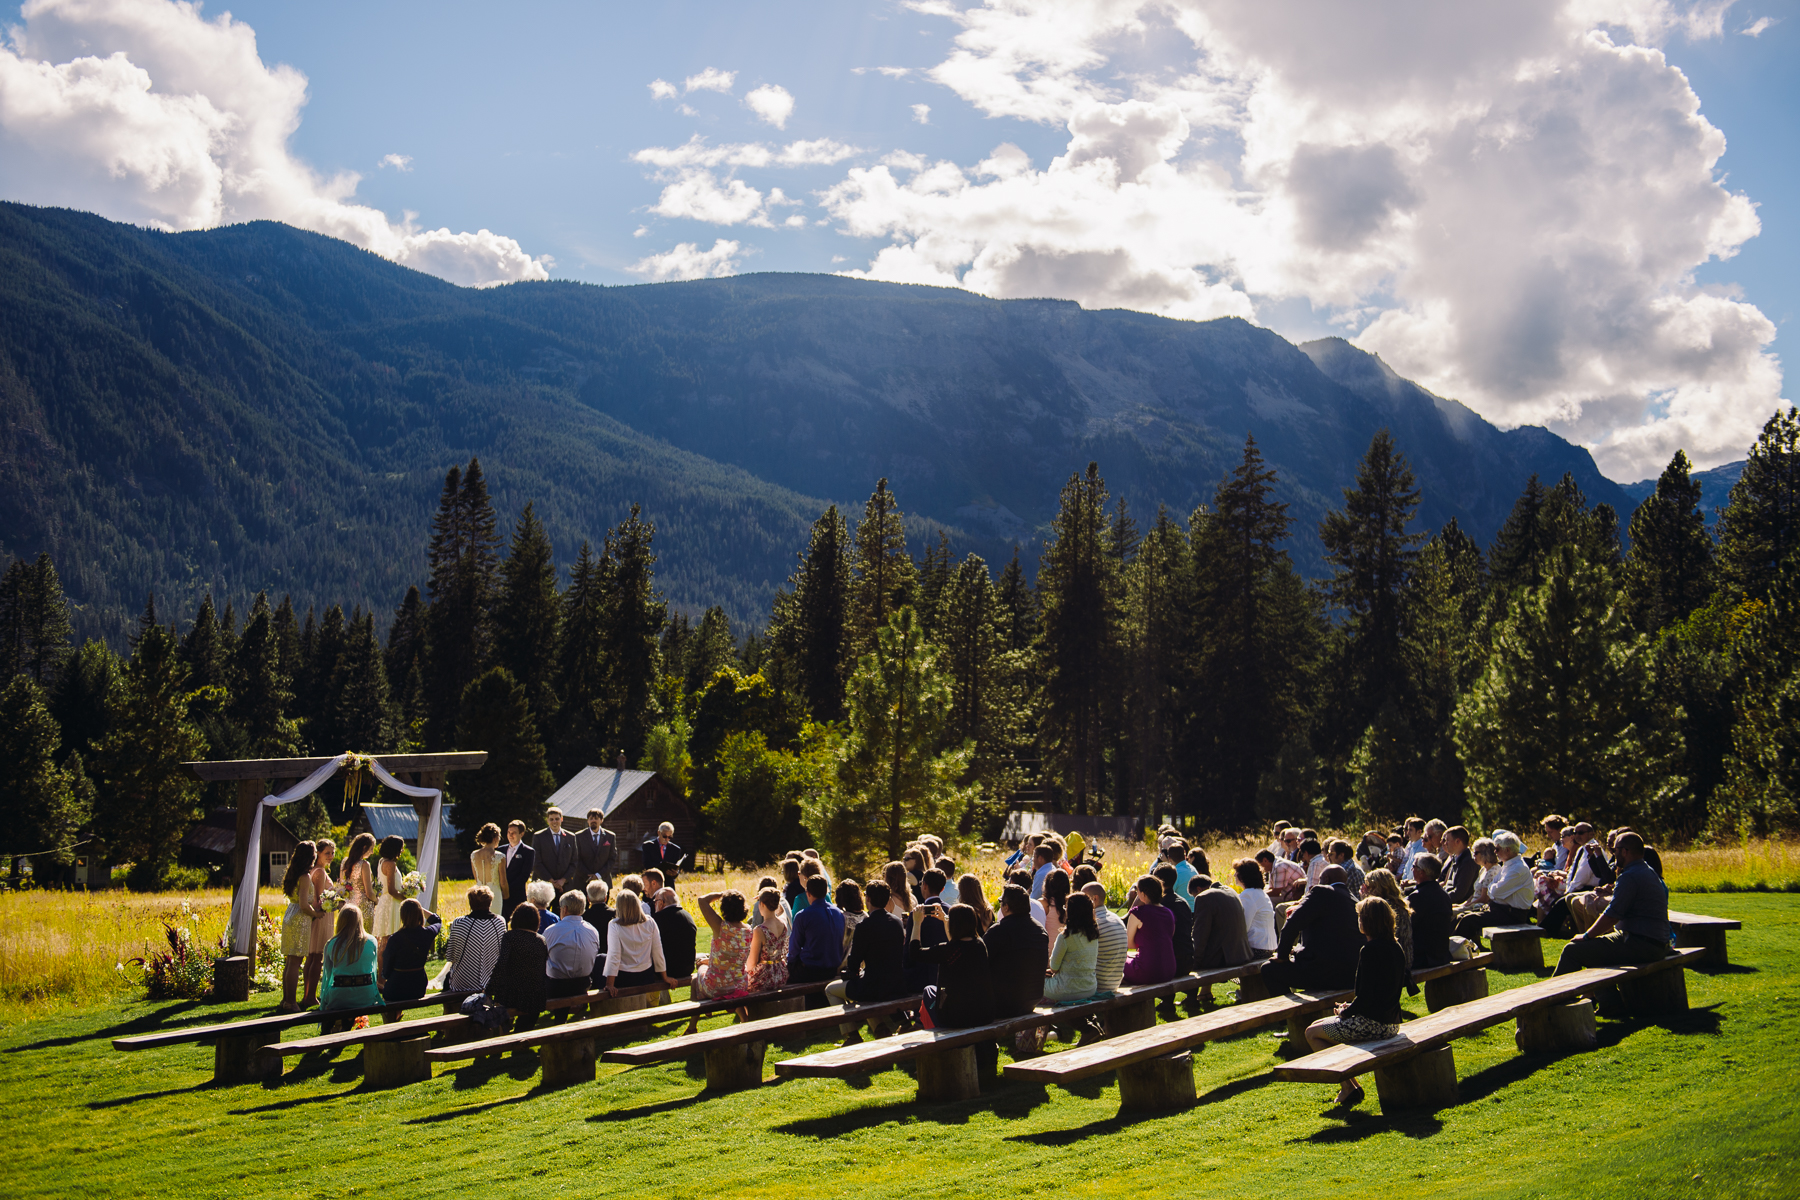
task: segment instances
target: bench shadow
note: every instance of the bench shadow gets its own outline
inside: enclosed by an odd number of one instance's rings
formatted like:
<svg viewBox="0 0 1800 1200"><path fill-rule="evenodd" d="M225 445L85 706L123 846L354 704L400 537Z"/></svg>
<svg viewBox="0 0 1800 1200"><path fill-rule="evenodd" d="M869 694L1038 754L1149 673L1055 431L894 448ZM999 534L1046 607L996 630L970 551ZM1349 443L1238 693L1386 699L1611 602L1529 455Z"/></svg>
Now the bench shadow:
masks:
<svg viewBox="0 0 1800 1200"><path fill-rule="evenodd" d="M538 1076L540 1064L535 1052L524 1058L518 1057L516 1052L509 1052L504 1055L489 1059L472 1059L465 1065L447 1073L451 1079L453 1090L468 1090L480 1087L503 1076L522 1082Z"/></svg>
<svg viewBox="0 0 1800 1200"><path fill-rule="evenodd" d="M552 1089L535 1087L523 1093L483 1103L463 1106L441 1112L413 1118L402 1123L409 1125L428 1125L486 1113L490 1111L532 1099Z"/></svg>
<svg viewBox="0 0 1800 1200"><path fill-rule="evenodd" d="M227 1110L230 1115L254 1115L263 1113L284 1111L312 1104L355 1097L371 1091L360 1080L355 1086L345 1090L326 1094L298 1097L270 1102L263 1105Z"/></svg>
<svg viewBox="0 0 1800 1200"><path fill-rule="evenodd" d="M1396 1132L1418 1141L1433 1136L1443 1129L1445 1123L1432 1111L1410 1111L1391 1114L1353 1110L1343 1110L1342 1124L1328 1126L1305 1137L1292 1140L1319 1145L1349 1144L1384 1133Z"/></svg>
<svg viewBox="0 0 1800 1200"><path fill-rule="evenodd" d="M211 1079L188 1086L88 1102L85 1107L91 1110L101 1110L115 1108L146 1101L196 1093L221 1086Z"/></svg>
<svg viewBox="0 0 1800 1200"><path fill-rule="evenodd" d="M6 1053L65 1047L92 1041L161 1031L166 1028L172 1031L191 1024L214 1023L208 1020L213 1014L202 1013L193 1021L171 1023L169 1017L187 1013L200 1006L201 1002L190 1000L175 1003L139 1017L84 1035L49 1038L7 1048Z"/></svg>
<svg viewBox="0 0 1800 1200"><path fill-rule="evenodd" d="M710 1097L708 1092L704 1090L696 1094L622 1109L612 1109L595 1113L586 1118L591 1123L631 1121L685 1108ZM722 1095L729 1093L716 1093Z"/></svg>

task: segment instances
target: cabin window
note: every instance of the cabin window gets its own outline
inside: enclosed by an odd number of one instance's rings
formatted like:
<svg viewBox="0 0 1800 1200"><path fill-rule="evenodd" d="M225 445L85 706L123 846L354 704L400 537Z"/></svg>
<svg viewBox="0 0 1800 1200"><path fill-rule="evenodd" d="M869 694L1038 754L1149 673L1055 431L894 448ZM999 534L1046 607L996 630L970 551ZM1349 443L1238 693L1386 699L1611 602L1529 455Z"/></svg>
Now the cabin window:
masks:
<svg viewBox="0 0 1800 1200"><path fill-rule="evenodd" d="M290 853L283 851L271 851L268 856L269 862L269 875L272 880L279 880L284 876L290 860Z"/></svg>

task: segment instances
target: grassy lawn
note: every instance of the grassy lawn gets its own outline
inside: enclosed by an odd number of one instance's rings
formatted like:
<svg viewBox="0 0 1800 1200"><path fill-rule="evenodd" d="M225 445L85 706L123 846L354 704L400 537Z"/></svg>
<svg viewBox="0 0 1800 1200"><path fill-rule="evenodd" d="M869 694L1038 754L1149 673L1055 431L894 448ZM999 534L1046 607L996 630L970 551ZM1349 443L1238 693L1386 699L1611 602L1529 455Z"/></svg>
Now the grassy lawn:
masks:
<svg viewBox="0 0 1800 1200"><path fill-rule="evenodd" d="M1195 1056L1200 1105L1179 1115L1122 1117L1115 1083L1105 1080L1070 1091L1006 1083L974 1103L916 1105L910 1076L897 1069L866 1080L801 1080L706 1097L699 1066L600 1067L597 1083L547 1093L536 1086L535 1059L438 1069L432 1081L381 1093L364 1089L356 1059L310 1063L275 1086L213 1087L210 1049L187 1046L122 1055L109 1049L107 1037L269 1009L269 996L244 1006L130 1002L24 1014L0 1029L0 1095L6 1096L11 1148L0 1168L0 1195L456 1196L950 1196L1065 1192L1072 1195L1329 1196L1797 1196L1800 1134L1800 896L1682 895L1678 907L1741 919L1747 928L1731 936L1731 970L1688 974L1691 1015L1665 1024L1603 1023L1599 1050L1562 1059L1518 1055L1510 1023L1456 1043L1461 1103L1439 1113L1384 1117L1373 1099L1348 1115L1331 1107L1333 1087L1269 1082L1280 1043L1260 1034L1209 1046ZM1496 990L1533 977L1492 975ZM770 1062L800 1048L770 1048Z"/></svg>

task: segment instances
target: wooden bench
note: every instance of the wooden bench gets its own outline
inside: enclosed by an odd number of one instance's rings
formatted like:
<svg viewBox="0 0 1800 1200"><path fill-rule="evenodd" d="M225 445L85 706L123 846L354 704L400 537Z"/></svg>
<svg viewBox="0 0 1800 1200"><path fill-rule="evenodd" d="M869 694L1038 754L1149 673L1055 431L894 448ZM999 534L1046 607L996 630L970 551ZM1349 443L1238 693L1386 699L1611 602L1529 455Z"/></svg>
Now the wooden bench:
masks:
<svg viewBox="0 0 1800 1200"><path fill-rule="evenodd" d="M1742 930L1741 922L1736 920L1682 912L1670 911L1667 917L1677 932L1675 944L1679 948L1698 947L1705 951L1699 961L1705 966L1722 967L1729 965L1726 940L1727 931Z"/></svg>
<svg viewBox="0 0 1800 1200"><path fill-rule="evenodd" d="M917 1008L923 997L913 995L890 1000L806 1010L724 1027L639 1046L610 1049L601 1054L604 1062L643 1065L682 1060L698 1055L703 1055L708 1089L719 1093L761 1084L767 1044L800 1035L868 1022L874 1019Z"/></svg>
<svg viewBox="0 0 1800 1200"><path fill-rule="evenodd" d="M281 1058L264 1053L267 1044L287 1029L310 1024L325 1025L380 1015L392 1019L407 1009L441 1004L447 1014L455 1011L470 992L429 993L419 999L362 1008L322 1012L317 1009L204 1026L195 1026L113 1039L115 1051L136 1051L173 1045L213 1043L214 1047L214 1082L224 1084L259 1081L281 1072Z"/></svg>
<svg viewBox="0 0 1800 1200"><path fill-rule="evenodd" d="M1534 972L1544 968L1542 941L1545 934L1541 927L1529 924L1484 926L1483 933L1487 938L1494 956L1496 969L1509 973Z"/></svg>
<svg viewBox="0 0 1800 1200"><path fill-rule="evenodd" d="M1280 1081L1337 1083L1373 1071L1382 1110L1448 1106L1456 1101L1456 1069L1449 1042L1511 1019L1518 1022L1516 1041L1522 1050L1538 1052L1592 1048L1596 1033L1592 996L1617 986L1634 1013L1645 1015L1686 1009L1684 969L1704 953L1696 947L1642 966L1593 968L1541 981L1437 1012L1404 1024L1396 1037L1377 1042L1332 1046L1274 1069L1273 1077Z"/></svg>
<svg viewBox="0 0 1800 1200"><path fill-rule="evenodd" d="M431 1063L466 1060L531 1048L539 1049L544 1086L555 1087L594 1080L598 1043L601 1038L635 1033L654 1025L686 1020L691 1021L708 1014L743 1007L778 1014L803 1006L806 996L824 990L825 981L792 985L750 997L684 1002L629 1009L583 1020L451 1045L419 1048L419 1065L427 1072Z"/></svg>

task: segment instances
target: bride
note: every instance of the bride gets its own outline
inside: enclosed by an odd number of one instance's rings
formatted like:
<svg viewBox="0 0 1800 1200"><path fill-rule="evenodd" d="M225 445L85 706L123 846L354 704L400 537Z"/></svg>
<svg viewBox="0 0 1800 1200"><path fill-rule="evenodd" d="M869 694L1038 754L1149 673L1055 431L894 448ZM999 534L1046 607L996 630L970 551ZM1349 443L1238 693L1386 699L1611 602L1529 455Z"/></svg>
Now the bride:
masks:
<svg viewBox="0 0 1800 1200"><path fill-rule="evenodd" d="M502 833L496 824L489 822L482 826L476 836L477 848L471 855L472 874L477 885L489 887L497 899L502 902L508 898L504 852L497 848Z"/></svg>
<svg viewBox="0 0 1800 1200"><path fill-rule="evenodd" d="M375 905L374 932L377 939L378 963L385 962L383 955L388 937L401 928L400 907L406 896L402 886L398 859L405 847L404 839L396 835L389 835L380 845L377 869L377 897Z"/></svg>

